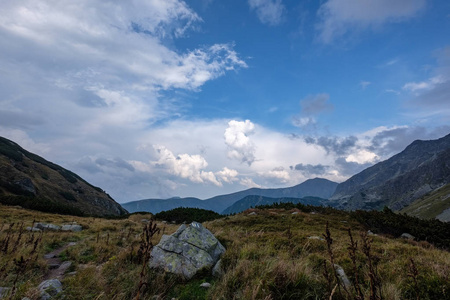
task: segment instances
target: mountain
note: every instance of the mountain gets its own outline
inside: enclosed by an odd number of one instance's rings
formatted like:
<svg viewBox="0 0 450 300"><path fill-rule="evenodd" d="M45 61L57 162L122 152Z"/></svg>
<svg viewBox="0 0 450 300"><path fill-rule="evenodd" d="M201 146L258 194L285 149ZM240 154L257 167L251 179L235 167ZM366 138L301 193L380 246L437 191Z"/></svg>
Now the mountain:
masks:
<svg viewBox="0 0 450 300"><path fill-rule="evenodd" d="M314 197L294 198L273 198L261 196L257 196L251 195L252 196L247 196L240 200L236 202L223 211L223 214L228 214L239 213L249 208L264 205L268 205L276 203L283 203L290 202L294 204L300 203L305 205L309 205L320 206L325 204L326 200L321 198Z"/></svg>
<svg viewBox="0 0 450 300"><path fill-rule="evenodd" d="M121 205L130 212L143 211L148 211L153 213L157 213L161 211L169 210L178 207L192 207L206 209L221 213L227 208L239 200L251 195L268 197L273 198L301 198L309 196L327 199L333 194L338 184L326 179L317 178L310 179L296 186L285 188L269 189L253 188L230 194L216 196L205 200L201 200L197 198L181 198L159 199L147 199L125 203Z"/></svg>
<svg viewBox="0 0 450 300"><path fill-rule="evenodd" d="M19 205L26 208L65 214L107 216L118 216L128 213L123 208L101 189L90 184L76 174L37 155L27 151L15 143L0 136L0 203L11 205Z"/></svg>
<svg viewBox="0 0 450 300"><path fill-rule="evenodd" d="M405 213L412 216L418 217L422 219L437 219L444 222L450 222L450 184L447 184L442 187L435 190L421 197L400 211L401 213Z"/></svg>
<svg viewBox="0 0 450 300"><path fill-rule="evenodd" d="M442 138L436 140L424 141L418 140L407 146L405 150L385 161L376 164L355 175L346 181L338 185L330 201L340 208L351 209L379 209L386 206L394 210L399 210L409 205L422 196L450 183L450 134Z"/></svg>

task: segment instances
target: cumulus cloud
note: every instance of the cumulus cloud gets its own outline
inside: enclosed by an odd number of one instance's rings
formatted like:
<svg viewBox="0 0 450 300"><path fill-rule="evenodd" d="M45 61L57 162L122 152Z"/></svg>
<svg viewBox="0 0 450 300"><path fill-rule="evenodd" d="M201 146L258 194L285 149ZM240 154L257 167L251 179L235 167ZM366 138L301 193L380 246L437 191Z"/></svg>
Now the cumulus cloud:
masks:
<svg viewBox="0 0 450 300"><path fill-rule="evenodd" d="M319 7L318 15L320 19L318 26L320 40L325 43L330 43L337 38L341 37L351 31L362 30L375 26L379 26L386 23L399 22L406 20L414 16L425 7L426 0L398 0L394 1L386 0L362 0L358 1L348 0L328 0Z"/></svg>
<svg viewBox="0 0 450 300"><path fill-rule="evenodd" d="M241 161L242 163L246 163L250 166L255 160L255 147L254 143L250 140L249 136L253 134L255 130L255 126L250 120L240 121L232 120L228 122L228 127L225 131L224 135L225 143L228 147L228 158L235 159Z"/></svg>
<svg viewBox="0 0 450 300"><path fill-rule="evenodd" d="M289 172L282 167L278 167L266 172L261 173L260 176L270 179L273 179L280 183L286 183L290 181L290 176Z"/></svg>
<svg viewBox="0 0 450 300"><path fill-rule="evenodd" d="M212 172L204 171L208 164L202 156L198 155L180 154L176 156L168 149L163 146L153 146L159 155L159 160L153 163L158 167L161 167L170 173L176 176L187 179L195 183L202 183L207 182L212 183L218 186L221 186L221 184Z"/></svg>
<svg viewBox="0 0 450 300"><path fill-rule="evenodd" d="M233 183L233 182L238 180L237 175L238 177L238 173L236 170L227 168L228 167L224 167L223 170L220 171L215 173L218 178L220 178L221 181L228 183Z"/></svg>
<svg viewBox="0 0 450 300"><path fill-rule="evenodd" d="M258 17L261 22L272 26L277 25L282 22L283 15L286 9L282 3L282 0L248 0L249 5L252 10L255 10Z"/></svg>
<svg viewBox="0 0 450 300"><path fill-rule="evenodd" d="M247 177L240 179L240 184L248 188L262 188L262 186L255 183L251 178Z"/></svg>

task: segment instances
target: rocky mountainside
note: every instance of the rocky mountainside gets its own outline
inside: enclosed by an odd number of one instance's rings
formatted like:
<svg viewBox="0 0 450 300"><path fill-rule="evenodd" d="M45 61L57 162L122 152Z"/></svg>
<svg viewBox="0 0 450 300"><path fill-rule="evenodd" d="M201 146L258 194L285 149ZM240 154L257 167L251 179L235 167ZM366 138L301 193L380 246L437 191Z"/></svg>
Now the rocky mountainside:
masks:
<svg viewBox="0 0 450 300"><path fill-rule="evenodd" d="M357 174L346 181L338 185L330 201L338 207L348 209L379 209L386 206L394 210L399 210L407 206L420 197L449 183L450 183L450 134L437 140L425 141L418 140L409 145L404 151Z"/></svg>
<svg viewBox="0 0 450 300"><path fill-rule="evenodd" d="M167 210L173 209L177 207L192 207L210 210L221 213L231 205L247 196L261 196L273 198L301 198L309 196L328 199L334 192L338 183L330 181L326 179L318 178L310 179L296 186L286 188L270 189L253 188L230 194L216 196L205 200L201 200L197 198L181 198L159 199L148 199L130 202L121 205L130 212L145 211L156 213Z"/></svg>
<svg viewBox="0 0 450 300"><path fill-rule="evenodd" d="M327 200L320 198L315 197L293 198L273 198L261 196L255 196L247 196L240 200L236 202L223 211L223 214L239 213L253 207L265 205L270 205L276 203L287 203L287 202L295 204L312 205L317 206L326 205Z"/></svg>
<svg viewBox="0 0 450 300"><path fill-rule="evenodd" d="M65 214L107 216L116 216L128 213L107 194L99 188L93 186L74 173L39 156L27 151L15 143L0 136L0 203L11 205L19 205L23 207L45 211Z"/></svg>

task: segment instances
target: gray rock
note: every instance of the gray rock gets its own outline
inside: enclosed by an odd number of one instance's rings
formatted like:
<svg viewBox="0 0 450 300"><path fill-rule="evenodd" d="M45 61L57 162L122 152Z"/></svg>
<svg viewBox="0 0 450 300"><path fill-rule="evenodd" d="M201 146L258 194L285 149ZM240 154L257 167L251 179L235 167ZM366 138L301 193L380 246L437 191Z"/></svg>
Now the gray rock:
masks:
<svg viewBox="0 0 450 300"><path fill-rule="evenodd" d="M317 240L324 241L324 238L323 238L319 236L312 236L308 237L308 239Z"/></svg>
<svg viewBox="0 0 450 300"><path fill-rule="evenodd" d="M402 238L410 240L414 240L415 238L414 236L408 233L404 233L401 235L401 239Z"/></svg>
<svg viewBox="0 0 450 300"><path fill-rule="evenodd" d="M50 264L48 265L49 269L58 269L60 266L60 264Z"/></svg>
<svg viewBox="0 0 450 300"><path fill-rule="evenodd" d="M78 232L83 230L81 229L83 229L81 225L73 224L69 224L67 225L62 225L61 230L63 231L67 231Z"/></svg>
<svg viewBox="0 0 450 300"><path fill-rule="evenodd" d="M175 233L171 235L163 235L158 245L155 246L152 251L149 266L153 268L161 268L168 272L180 275L186 279L190 279L200 270L206 268L211 268L218 262L220 255L226 250L208 229L204 228L200 223L194 222L189 226L181 225Z"/></svg>
<svg viewBox="0 0 450 300"><path fill-rule="evenodd" d="M252 212L247 215L257 215L257 213L256 212Z"/></svg>
<svg viewBox="0 0 450 300"><path fill-rule="evenodd" d="M26 297L25 297L20 300L32 300L30 298Z"/></svg>
<svg viewBox="0 0 450 300"><path fill-rule="evenodd" d="M149 223L149 220L147 219L141 219L141 222L144 223Z"/></svg>
<svg viewBox="0 0 450 300"><path fill-rule="evenodd" d="M41 230L41 229L34 227L26 227L26 230L29 231L36 232L40 232Z"/></svg>
<svg viewBox="0 0 450 300"><path fill-rule="evenodd" d="M350 289L351 288L351 284L348 278L345 273L344 269L340 266L336 264L334 266L337 274L343 285L346 289Z"/></svg>
<svg viewBox="0 0 450 300"><path fill-rule="evenodd" d="M200 287L207 289L211 287L211 284L207 282L205 282L201 284Z"/></svg>
<svg viewBox="0 0 450 300"><path fill-rule="evenodd" d="M48 300L62 292L62 286L61 282L57 279L49 279L51 280L46 280L39 284L38 288L40 292L41 300Z"/></svg>
<svg viewBox="0 0 450 300"><path fill-rule="evenodd" d="M44 259L50 259L55 257L57 256L53 253L48 253L50 254L46 254L44 255Z"/></svg>
<svg viewBox="0 0 450 300"><path fill-rule="evenodd" d="M58 231L62 228L60 226L52 224L40 223L35 223L34 227L39 229L42 230L49 230Z"/></svg>
<svg viewBox="0 0 450 300"><path fill-rule="evenodd" d="M295 215L299 214L299 212L295 211L290 214Z"/></svg>
<svg viewBox="0 0 450 300"><path fill-rule="evenodd" d="M212 270L212 275L215 277L219 278L223 276L224 274L221 263L222 262L220 258L215 265Z"/></svg>

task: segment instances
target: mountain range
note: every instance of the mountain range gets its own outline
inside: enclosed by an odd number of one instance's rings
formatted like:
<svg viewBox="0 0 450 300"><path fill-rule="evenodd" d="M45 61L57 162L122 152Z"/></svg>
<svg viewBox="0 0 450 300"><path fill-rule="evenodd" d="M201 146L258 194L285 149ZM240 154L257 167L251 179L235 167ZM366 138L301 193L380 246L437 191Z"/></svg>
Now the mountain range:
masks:
<svg viewBox="0 0 450 300"><path fill-rule="evenodd" d="M90 184L76 174L37 155L27 151L15 143L0 136L0 203L12 205L19 205L26 208L59 213L77 215L110 216L118 216L128 213L123 208L101 189Z"/></svg>
<svg viewBox="0 0 450 300"><path fill-rule="evenodd" d="M303 198L309 196L326 199L330 197L334 192L338 183L326 179L318 178L306 180L307 181L292 187L285 188L269 189L253 188L230 194L216 196L205 200L201 200L197 198L181 198L159 199L146 199L122 204L123 207L130 212L147 211L154 213L179 207L193 207L211 210L220 213L222 213L231 205L247 196L261 196L271 198L275 201L279 198ZM244 210L252 206L251 205L242 209Z"/></svg>

